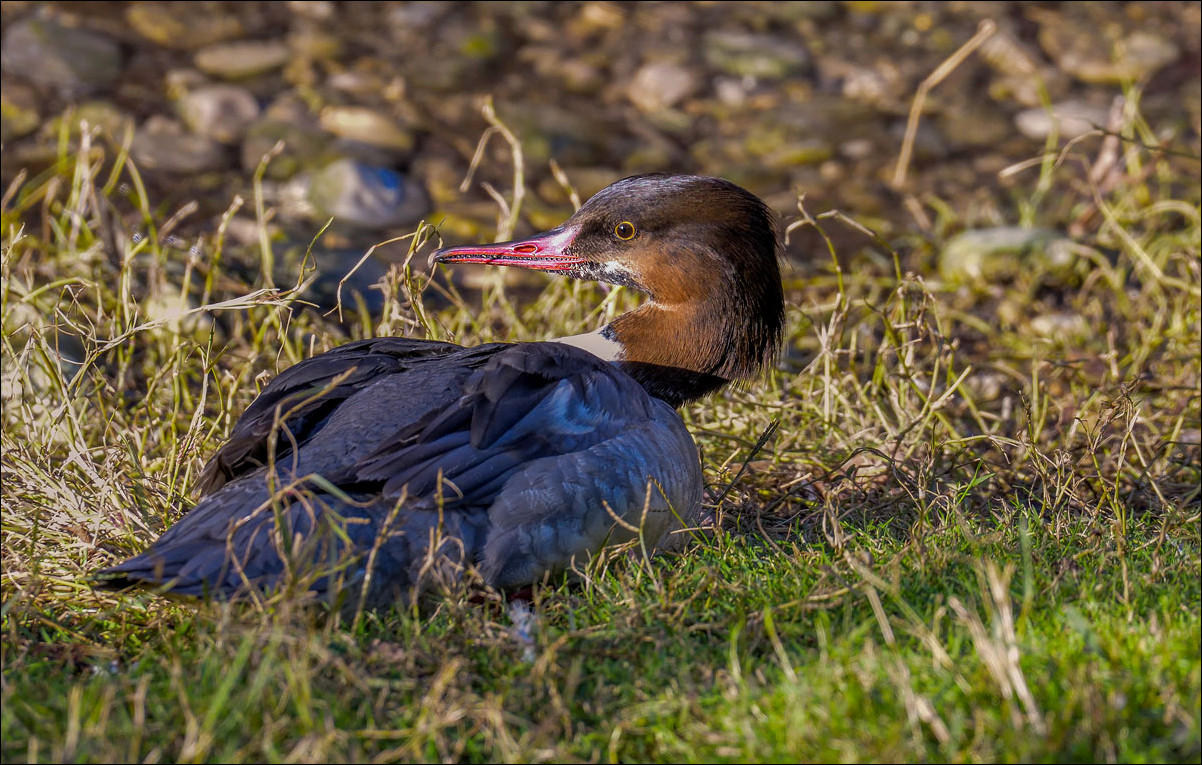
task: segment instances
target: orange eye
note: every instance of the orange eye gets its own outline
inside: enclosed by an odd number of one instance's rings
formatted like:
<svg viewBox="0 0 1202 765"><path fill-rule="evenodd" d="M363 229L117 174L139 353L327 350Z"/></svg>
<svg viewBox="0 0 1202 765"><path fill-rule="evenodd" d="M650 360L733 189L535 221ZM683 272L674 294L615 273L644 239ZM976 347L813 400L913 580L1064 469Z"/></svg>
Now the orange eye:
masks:
<svg viewBox="0 0 1202 765"><path fill-rule="evenodd" d="M630 240L635 236L636 230L633 224L628 221L623 221L615 226L614 235L621 240Z"/></svg>

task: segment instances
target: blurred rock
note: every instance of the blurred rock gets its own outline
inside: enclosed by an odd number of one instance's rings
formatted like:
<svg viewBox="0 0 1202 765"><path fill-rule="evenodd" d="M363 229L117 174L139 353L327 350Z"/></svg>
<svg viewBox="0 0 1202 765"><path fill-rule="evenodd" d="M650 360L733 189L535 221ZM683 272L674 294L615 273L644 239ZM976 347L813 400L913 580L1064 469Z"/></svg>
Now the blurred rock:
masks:
<svg viewBox="0 0 1202 765"><path fill-rule="evenodd" d="M305 29L292 32L288 38L288 44L298 58L325 61L334 59L341 55L345 49L344 41L333 33L317 29Z"/></svg>
<svg viewBox="0 0 1202 765"><path fill-rule="evenodd" d="M544 166L551 158L563 165L598 165L613 157L622 154L619 143L623 132L614 115L533 102L514 102L509 104L498 104L498 111L501 118L522 140L527 166Z"/></svg>
<svg viewBox="0 0 1202 765"><path fill-rule="evenodd" d="M432 27L448 13L453 9L448 3L434 0L417 0L390 7L387 13L386 21L390 29L403 30L423 31Z"/></svg>
<svg viewBox="0 0 1202 765"><path fill-rule="evenodd" d="M396 121L369 108L337 106L323 109L320 116L320 126L334 135L385 149L404 153L412 150L415 142L412 134L399 126Z"/></svg>
<svg viewBox="0 0 1202 765"><path fill-rule="evenodd" d="M748 100L748 89L743 78L724 76L714 77L714 89L719 103L726 107L737 108L743 106Z"/></svg>
<svg viewBox="0 0 1202 765"><path fill-rule="evenodd" d="M478 82L493 80L511 57L513 44L504 26L499 23L495 13L473 13L470 23L464 23L463 14L451 13L439 22L426 25L422 33L420 43L415 43L413 30L404 25L397 25L395 33L402 48L411 49L419 44L428 51L426 55L404 55L404 70L406 78L414 89L442 93L447 93L465 90L478 91ZM442 15L456 6L438 3L442 7L435 12Z"/></svg>
<svg viewBox="0 0 1202 765"><path fill-rule="evenodd" d="M167 70L163 75L163 83L169 99L178 100L191 91L203 88L212 84L211 79L198 70L192 67L180 67Z"/></svg>
<svg viewBox="0 0 1202 765"><path fill-rule="evenodd" d="M940 275L951 284L988 284L1010 280L1022 273L1027 273L1063 279L1071 275L1078 260L1082 246L1057 231L1039 228L1000 227L965 231L949 240L940 254L938 263Z"/></svg>
<svg viewBox="0 0 1202 765"><path fill-rule="evenodd" d="M868 139L854 139L841 143L837 149L840 155L848 159L857 160L863 160L872 156L877 149L874 143Z"/></svg>
<svg viewBox="0 0 1202 765"><path fill-rule="evenodd" d="M263 40L261 41L244 41L220 43L208 46L198 51L194 58L195 65L204 73L227 80L237 80L250 78L282 67L291 59L291 50L286 43L277 41Z"/></svg>
<svg viewBox="0 0 1202 765"><path fill-rule="evenodd" d="M32 89L16 83L4 82L0 92L0 142L6 143L32 133L38 126L41 118L37 108L37 97Z"/></svg>
<svg viewBox="0 0 1202 765"><path fill-rule="evenodd" d="M74 108L68 110L52 123L52 131L56 134L66 120L66 129L73 138L78 137L85 123L91 128L99 128L102 135L111 141L120 144L125 140L127 132L135 126L134 118L111 102L104 100L94 100L85 102Z"/></svg>
<svg viewBox="0 0 1202 765"><path fill-rule="evenodd" d="M143 320L149 322L160 321L170 331L180 334L191 334L206 331L212 326L212 317L204 312L192 312L196 307L192 298L182 295L178 292L156 292L142 299L138 304Z"/></svg>
<svg viewBox="0 0 1202 765"><path fill-rule="evenodd" d="M744 145L749 154L761 160L770 167L791 167L801 165L820 164L833 156L834 148L828 140L822 137L800 138L794 137L795 132L788 125L759 122L746 133Z"/></svg>
<svg viewBox="0 0 1202 765"><path fill-rule="evenodd" d="M244 30L237 14L227 13L209 3L199 2L138 2L129 4L125 12L126 19L133 30L146 39L167 48L193 50L239 36Z"/></svg>
<svg viewBox="0 0 1202 765"><path fill-rule="evenodd" d="M421 185L396 170L368 165L349 159L342 159L332 162L314 173L309 183L308 198L319 215L360 227L374 229L387 229L415 223L430 210L428 197Z"/></svg>
<svg viewBox="0 0 1202 765"><path fill-rule="evenodd" d="M592 0L579 6L579 11L570 22L570 31L578 36L587 37L621 29L626 21L626 10L617 4L598 0Z"/></svg>
<svg viewBox="0 0 1202 765"><path fill-rule="evenodd" d="M119 45L113 40L96 32L65 26L51 20L38 18L28 18L11 25L4 33L0 53L0 66L7 72L27 79L35 84L73 94L92 91L115 81L122 72L123 60Z"/></svg>
<svg viewBox="0 0 1202 765"><path fill-rule="evenodd" d="M137 163L147 169L156 169L176 173L197 173L220 168L224 163L224 153L219 144L208 138L188 132L182 124L172 119L157 115L150 118L138 129L131 147L131 154Z"/></svg>
<svg viewBox="0 0 1202 765"><path fill-rule="evenodd" d="M286 221L311 221L321 216L309 199L310 182L312 173L303 172L282 181L265 180L262 184L262 191L264 202L278 213L277 218Z"/></svg>
<svg viewBox="0 0 1202 765"><path fill-rule="evenodd" d="M1078 80L1089 83L1118 84L1142 80L1178 58L1180 51L1173 42L1153 32L1139 29L1122 38L1114 41L1107 38L1105 29L1054 13L1041 14L1042 23L1038 37L1041 46L1060 68Z"/></svg>
<svg viewBox="0 0 1202 765"><path fill-rule="evenodd" d="M675 106L698 90L700 84L698 76L694 71L682 65L664 62L654 62L643 65L634 76L627 90L627 96L636 107L646 113L655 113Z"/></svg>
<svg viewBox="0 0 1202 765"><path fill-rule="evenodd" d="M223 143L235 143L243 137L247 129L259 116L260 108L257 99L246 89L238 86L219 84L199 88L184 95L176 105L182 121L196 134Z"/></svg>
<svg viewBox="0 0 1202 765"><path fill-rule="evenodd" d="M1045 140L1054 130L1062 140L1071 140L1093 130L1106 127L1109 120L1109 108L1076 101L1067 101L1053 105L1051 112L1044 108L1033 108L1024 110L1015 115L1014 122L1019 131L1024 135L1035 140Z"/></svg>
<svg viewBox="0 0 1202 765"><path fill-rule="evenodd" d="M771 35L734 31L713 31L705 34L703 39L706 61L723 72L737 76L767 79L779 79L805 72L809 68L810 58L801 41L788 39Z"/></svg>
<svg viewBox="0 0 1202 765"><path fill-rule="evenodd" d="M1020 40L1011 32L1001 30L985 41L979 49L980 56L997 75L989 88L989 95L997 101L1016 101L1021 104L1032 107L1042 105L1049 93L1055 98L1058 93L1067 89L1068 77L1055 67L1044 64L1045 59L1031 46Z"/></svg>
<svg viewBox="0 0 1202 765"><path fill-rule="evenodd" d="M330 137L318 129L300 122L288 121L267 117L257 121L248 128L241 147L241 160L243 169L249 172L255 171L262 160L278 143L283 142L283 149L271 161L266 170L267 177L276 180L283 180L291 177L302 171L316 167L322 160L324 150L330 142Z"/></svg>
<svg viewBox="0 0 1202 765"><path fill-rule="evenodd" d="M1028 323L1028 327L1034 334L1051 339L1069 340L1089 335L1092 331L1085 317L1078 313L1066 312L1052 312L1032 317Z"/></svg>
<svg viewBox="0 0 1202 765"><path fill-rule="evenodd" d="M1006 393L1008 387L1013 385L1012 380L1002 373L995 371L983 371L970 374L965 380L965 384L974 401L981 403L996 401Z"/></svg>

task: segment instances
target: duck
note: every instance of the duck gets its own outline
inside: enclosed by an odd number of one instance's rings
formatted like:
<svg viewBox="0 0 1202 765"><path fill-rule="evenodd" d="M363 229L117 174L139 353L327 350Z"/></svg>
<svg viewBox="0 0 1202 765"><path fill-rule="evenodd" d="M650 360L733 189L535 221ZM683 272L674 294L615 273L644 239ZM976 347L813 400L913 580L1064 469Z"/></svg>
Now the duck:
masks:
<svg viewBox="0 0 1202 765"><path fill-rule="evenodd" d="M630 288L645 296L637 307L592 332L540 342L501 342L467 347L440 341L385 336L342 345L286 368L261 390L199 475L197 503L143 552L97 572L93 580L106 589L149 587L168 595L226 599L261 597L291 586L334 606L376 609L408 605L426 593L471 582L503 593L582 570L608 547L636 542L647 551L678 550L701 514L703 476L697 447L678 410L683 405L762 376L779 353L785 325L779 239L774 214L762 200L734 183L714 177L653 173L627 177L600 190L557 228L504 243L445 247L430 255L431 265L472 263L534 270Z"/></svg>

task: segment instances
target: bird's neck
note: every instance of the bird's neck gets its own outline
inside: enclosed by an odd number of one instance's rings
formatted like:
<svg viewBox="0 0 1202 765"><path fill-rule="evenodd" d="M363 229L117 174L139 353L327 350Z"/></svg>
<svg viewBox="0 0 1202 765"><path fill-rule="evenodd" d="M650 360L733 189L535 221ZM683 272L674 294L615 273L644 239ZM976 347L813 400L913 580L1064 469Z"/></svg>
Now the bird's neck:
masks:
<svg viewBox="0 0 1202 765"><path fill-rule="evenodd" d="M676 407L712 392L726 385L732 379L725 374L731 366L727 358L733 344L725 336L730 327L727 317L708 315L692 305L665 306L653 301L621 316L596 332L562 338L556 341L584 349L603 359L618 364L652 395Z"/></svg>

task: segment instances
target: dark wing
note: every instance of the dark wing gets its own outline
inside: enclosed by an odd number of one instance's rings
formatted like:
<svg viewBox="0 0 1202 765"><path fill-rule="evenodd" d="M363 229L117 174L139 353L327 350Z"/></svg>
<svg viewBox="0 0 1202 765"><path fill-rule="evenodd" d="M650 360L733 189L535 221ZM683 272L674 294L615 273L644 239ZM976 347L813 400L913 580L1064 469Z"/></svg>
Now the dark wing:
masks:
<svg viewBox="0 0 1202 765"><path fill-rule="evenodd" d="M202 471L197 486L200 496L210 494L233 479L251 472L268 463L269 459L281 459L315 435L341 403L382 377L407 371L427 360L464 350L459 346L442 342L401 338L375 338L347 344L305 360L283 371L270 382L237 420L227 441L210 459Z"/></svg>
<svg viewBox="0 0 1202 765"><path fill-rule="evenodd" d="M466 562L482 562L486 581L502 587L532 582L630 534L613 532L618 518L623 528L636 528L650 516L649 547L665 533L669 511L692 514L700 500L701 476L695 448L678 415L664 403L653 399L625 372L583 351L552 342L465 350L418 372L389 376L350 396L298 450L294 461L239 478L210 495L143 554L98 574L104 585L165 584L178 593L231 596L247 589L275 589L304 568L295 556L308 555L308 563L339 561L338 574L325 572L307 582L306 589L340 600L344 589L362 585L371 605L383 605L429 586L434 575L457 576ZM432 404L418 416L389 416L414 397ZM439 388L438 396L413 390L426 384Z"/></svg>
<svg viewBox="0 0 1202 765"><path fill-rule="evenodd" d="M579 349L554 343L519 344L498 353L467 380L461 399L427 415L350 468L347 485L373 484L386 500L408 499L452 519L487 508L487 528L481 546L465 550L491 586L510 587L529 584L580 563L606 546L642 536L647 548L678 546L671 532L697 521L703 479L696 447L681 418L669 404L649 396L641 385L619 368Z"/></svg>
<svg viewBox="0 0 1202 765"><path fill-rule="evenodd" d="M354 485L374 484L385 497L413 496L432 497L444 483L440 502L488 506L515 469L533 460L578 451L612 437L630 424L648 419L652 401L631 377L584 351L554 343L518 344L498 353L465 381L462 396L444 408L430 412L349 468L343 482Z"/></svg>

